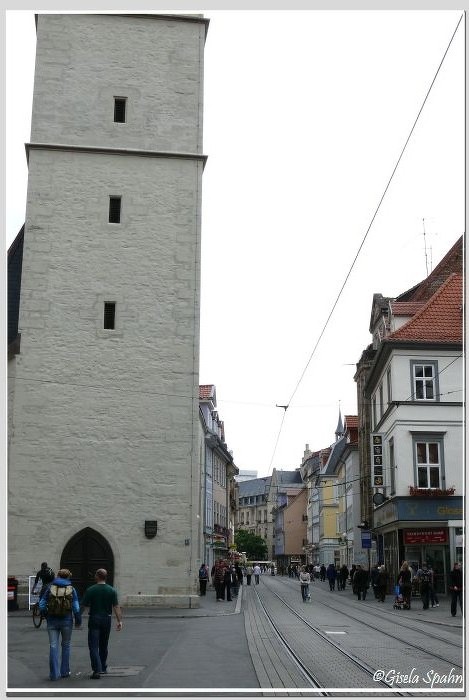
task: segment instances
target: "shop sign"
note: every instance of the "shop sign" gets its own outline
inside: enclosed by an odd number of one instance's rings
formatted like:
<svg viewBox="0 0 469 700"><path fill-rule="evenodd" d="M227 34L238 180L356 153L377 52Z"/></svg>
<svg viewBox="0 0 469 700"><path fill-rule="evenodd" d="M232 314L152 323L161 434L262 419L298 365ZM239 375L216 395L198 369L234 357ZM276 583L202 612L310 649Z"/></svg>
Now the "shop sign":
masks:
<svg viewBox="0 0 469 700"><path fill-rule="evenodd" d="M384 484L384 445L383 434L373 433L371 436L371 454L372 476L372 485L375 487L382 487Z"/></svg>
<svg viewBox="0 0 469 700"><path fill-rule="evenodd" d="M410 520L428 521L433 520L446 521L449 519L463 518L463 504L461 496L449 496L447 497L423 498L404 497L396 499L398 510L398 519L403 521Z"/></svg>
<svg viewBox="0 0 469 700"><path fill-rule="evenodd" d="M404 544L410 545L413 544L444 544L448 542L448 533L447 528L442 528L438 529L426 529L404 530Z"/></svg>
<svg viewBox="0 0 469 700"><path fill-rule="evenodd" d="M370 549L372 545L372 538L371 531L368 531L362 530L361 535L361 545L363 549Z"/></svg>

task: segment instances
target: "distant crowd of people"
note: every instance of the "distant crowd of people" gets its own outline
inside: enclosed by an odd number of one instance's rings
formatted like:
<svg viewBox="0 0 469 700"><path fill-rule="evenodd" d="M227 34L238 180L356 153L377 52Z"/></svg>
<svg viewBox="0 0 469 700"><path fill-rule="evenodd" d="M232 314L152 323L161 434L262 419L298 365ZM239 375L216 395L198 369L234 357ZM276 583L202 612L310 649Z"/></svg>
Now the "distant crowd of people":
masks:
<svg viewBox="0 0 469 700"><path fill-rule="evenodd" d="M210 573L208 566L203 562L200 568L198 575L199 579L200 595L205 597L207 589L207 585L210 579L215 592L217 601L230 601L238 595L240 586L246 581L246 585L250 585L253 579L255 585L260 584L260 575L269 572L274 576L276 572L274 566L269 567L264 564L249 564L241 566L239 562L232 563L224 559L218 559L212 567Z"/></svg>
<svg viewBox="0 0 469 700"><path fill-rule="evenodd" d="M327 582L331 591L344 591L348 584L352 587L352 591L359 601L364 601L370 592L376 600L384 603L388 594L395 594L395 607L411 609L412 597L420 597L423 609L439 607L439 600L436 590L436 575L434 569L424 561L420 568L412 567L407 561L403 561L394 584L384 564L376 564L369 570L359 564L352 564L350 570L345 563L339 567L332 563L319 565L292 563L285 567L279 565L279 575L286 575L299 581L301 589L302 600L306 602L311 599L309 587L313 581ZM199 570L200 595L206 595L207 584L211 577L217 601L231 600L237 596L244 580L248 586L254 579L255 585L259 584L261 574L270 573L275 576L276 571L273 566L268 567L264 564L258 564L242 566L238 563L231 563L227 560L217 560L210 572L204 563ZM448 589L451 596L451 615L456 616L458 604L462 614L463 604L463 586L462 571L459 563L455 563L448 577Z"/></svg>

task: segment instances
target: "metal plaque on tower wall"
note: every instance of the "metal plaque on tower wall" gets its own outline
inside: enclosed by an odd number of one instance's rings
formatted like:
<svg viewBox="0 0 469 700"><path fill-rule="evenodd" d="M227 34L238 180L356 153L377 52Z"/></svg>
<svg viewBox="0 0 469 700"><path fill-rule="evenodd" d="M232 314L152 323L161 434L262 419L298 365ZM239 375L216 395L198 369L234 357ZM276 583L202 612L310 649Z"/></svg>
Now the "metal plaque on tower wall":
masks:
<svg viewBox="0 0 469 700"><path fill-rule="evenodd" d="M384 487L384 441L383 434L379 433L371 433L371 455L372 477L372 487Z"/></svg>

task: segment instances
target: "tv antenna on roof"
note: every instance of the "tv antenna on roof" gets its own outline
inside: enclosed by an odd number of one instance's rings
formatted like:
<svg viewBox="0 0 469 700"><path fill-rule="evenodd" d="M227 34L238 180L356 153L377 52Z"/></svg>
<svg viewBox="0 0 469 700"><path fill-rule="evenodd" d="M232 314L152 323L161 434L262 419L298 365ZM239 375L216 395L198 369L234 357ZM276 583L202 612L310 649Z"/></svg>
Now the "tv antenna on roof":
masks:
<svg viewBox="0 0 469 700"><path fill-rule="evenodd" d="M428 267L427 251L426 242L426 237L425 224L425 220L424 218L422 219L423 225L423 230L424 246L425 260L426 270L426 274L428 278L428 274L429 276Z"/></svg>

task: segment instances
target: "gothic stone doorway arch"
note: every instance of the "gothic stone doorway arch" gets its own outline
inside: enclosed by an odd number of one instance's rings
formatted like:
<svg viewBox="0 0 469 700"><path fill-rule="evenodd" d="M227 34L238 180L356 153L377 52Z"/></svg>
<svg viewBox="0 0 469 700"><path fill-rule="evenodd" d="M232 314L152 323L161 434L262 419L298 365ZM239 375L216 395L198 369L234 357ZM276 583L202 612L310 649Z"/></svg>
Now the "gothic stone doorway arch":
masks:
<svg viewBox="0 0 469 700"><path fill-rule="evenodd" d="M107 582L112 586L114 575L114 558L112 550L106 539L94 529L87 527L75 534L67 543L63 551L60 562L61 568L68 568L72 573L72 580L80 599L87 587L95 583L94 574L99 567L107 570L108 574Z"/></svg>

